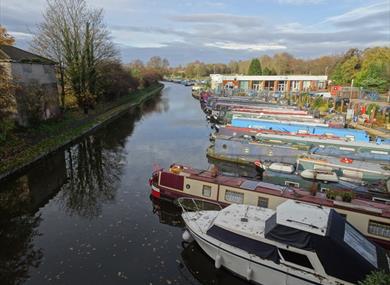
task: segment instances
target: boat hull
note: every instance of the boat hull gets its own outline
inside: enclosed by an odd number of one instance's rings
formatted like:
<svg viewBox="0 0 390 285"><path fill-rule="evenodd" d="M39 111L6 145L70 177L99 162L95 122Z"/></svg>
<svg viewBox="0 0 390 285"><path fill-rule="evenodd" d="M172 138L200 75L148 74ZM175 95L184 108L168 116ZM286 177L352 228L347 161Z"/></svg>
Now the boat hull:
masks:
<svg viewBox="0 0 390 285"><path fill-rule="evenodd" d="M238 251L234 251L233 247L231 252L224 249L224 248L209 241L203 236L196 233L187 227L191 235L205 253L215 261L218 256L222 266L232 272L244 279L246 279L257 284L276 285L284 284L289 285L333 284L331 283L320 283L313 280L306 280L302 277L289 274L275 268L277 266L275 263L274 267L270 264L266 265L259 262L260 259L252 260L249 254L241 255Z"/></svg>

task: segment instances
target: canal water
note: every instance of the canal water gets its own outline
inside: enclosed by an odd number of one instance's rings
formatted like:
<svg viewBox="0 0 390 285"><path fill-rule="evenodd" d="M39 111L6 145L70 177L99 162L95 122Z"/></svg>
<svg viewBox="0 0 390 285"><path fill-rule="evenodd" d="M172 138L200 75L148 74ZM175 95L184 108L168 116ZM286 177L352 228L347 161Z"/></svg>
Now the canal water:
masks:
<svg viewBox="0 0 390 285"><path fill-rule="evenodd" d="M191 95L191 88L175 84L167 83L161 94L140 106L131 110L123 116L92 134L80 140L66 150L58 152L49 158L34 165L24 173L0 184L0 284L144 284L148 285L163 284L247 284L226 271L214 269L214 262L204 254L196 244L182 244L181 237L183 230L179 212L169 203L160 203L151 200L148 180L154 167L168 167L173 161L205 169L209 166L206 155L210 130L198 103Z"/></svg>

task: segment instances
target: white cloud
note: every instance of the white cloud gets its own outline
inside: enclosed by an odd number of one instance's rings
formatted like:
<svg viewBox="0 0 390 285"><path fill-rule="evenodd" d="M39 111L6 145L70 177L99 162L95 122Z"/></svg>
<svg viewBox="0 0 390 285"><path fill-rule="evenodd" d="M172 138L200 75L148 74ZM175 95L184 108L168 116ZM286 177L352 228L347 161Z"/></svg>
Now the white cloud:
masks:
<svg viewBox="0 0 390 285"><path fill-rule="evenodd" d="M311 4L318 4L324 2L324 0L279 0L277 1L281 4L290 4L294 5Z"/></svg>
<svg viewBox="0 0 390 285"><path fill-rule="evenodd" d="M9 34L14 37L15 37L17 41L18 40L20 39L21 40L32 39L34 35L30 33L19 32L15 31L9 31Z"/></svg>
<svg viewBox="0 0 390 285"><path fill-rule="evenodd" d="M363 7L360 7L349 11L343 14L331 17L324 21L324 23L329 22L337 24L350 24L355 22L359 22L364 25L364 21L368 19L375 20L380 20L379 15L384 15L385 19L387 18L387 24L389 24L390 14L390 1L382 2Z"/></svg>
<svg viewBox="0 0 390 285"><path fill-rule="evenodd" d="M231 50L238 50L257 51L278 50L284 49L288 48L286 46L277 44L264 44L260 43L256 44L241 43L233 42L217 42L213 43L205 43L204 45L208 47L212 47Z"/></svg>
<svg viewBox="0 0 390 285"><path fill-rule="evenodd" d="M178 22L191 23L220 23L230 25L234 25L240 27L251 27L262 24L263 20L259 17L251 16L244 16L231 14L217 13L207 13L203 14L197 14L181 15L177 15L170 17L170 19Z"/></svg>

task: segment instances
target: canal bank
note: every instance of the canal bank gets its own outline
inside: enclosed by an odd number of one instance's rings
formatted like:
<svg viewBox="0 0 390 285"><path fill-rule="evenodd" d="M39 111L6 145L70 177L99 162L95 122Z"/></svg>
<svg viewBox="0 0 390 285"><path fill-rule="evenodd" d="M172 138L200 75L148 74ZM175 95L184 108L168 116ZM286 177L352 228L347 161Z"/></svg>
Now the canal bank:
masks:
<svg viewBox="0 0 390 285"><path fill-rule="evenodd" d="M13 156L7 159L1 159L0 164L0 181L12 175L16 175L34 163L67 146L78 139L94 131L119 117L132 108L148 100L157 94L159 94L164 87L164 85L160 83L160 84L146 88L119 99L117 103L111 104L111 106L93 115L78 121L68 122L66 123L72 127L63 130L60 134L46 138L24 148Z"/></svg>
<svg viewBox="0 0 390 285"><path fill-rule="evenodd" d="M10 179L0 182L0 247L0 284L126 284L181 285L218 284L235 285L244 283L223 270L208 271L215 265L198 247L182 247L182 229L175 219L176 211L151 201L148 180L154 167L167 167L174 161L204 169L208 167L205 152L209 144L210 127L207 123L198 101L191 97L191 88L167 83L161 94L131 109L121 116L50 156L39 161Z"/></svg>

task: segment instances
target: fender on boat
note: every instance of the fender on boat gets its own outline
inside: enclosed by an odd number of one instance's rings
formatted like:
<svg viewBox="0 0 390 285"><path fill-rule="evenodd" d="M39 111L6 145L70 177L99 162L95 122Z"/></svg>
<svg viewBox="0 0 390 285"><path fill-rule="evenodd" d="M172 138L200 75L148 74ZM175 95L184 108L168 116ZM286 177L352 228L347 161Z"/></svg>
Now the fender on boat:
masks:
<svg viewBox="0 0 390 285"><path fill-rule="evenodd" d="M190 234L187 230L185 230L182 235L183 240L187 242L190 242L192 238Z"/></svg>
<svg viewBox="0 0 390 285"><path fill-rule="evenodd" d="M221 267L222 263L222 257L218 254L217 256L216 254L215 263L215 268L219 269Z"/></svg>
<svg viewBox="0 0 390 285"><path fill-rule="evenodd" d="M253 270L249 267L248 266L246 273L246 278L249 282L252 278Z"/></svg>

